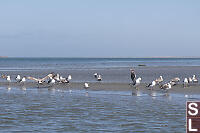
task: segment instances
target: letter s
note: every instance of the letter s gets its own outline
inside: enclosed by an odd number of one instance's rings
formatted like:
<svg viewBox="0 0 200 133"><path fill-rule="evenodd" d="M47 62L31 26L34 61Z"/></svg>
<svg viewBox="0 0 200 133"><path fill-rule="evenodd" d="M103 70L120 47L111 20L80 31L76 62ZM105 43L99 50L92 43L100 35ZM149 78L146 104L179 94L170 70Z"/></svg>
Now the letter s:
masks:
<svg viewBox="0 0 200 133"><path fill-rule="evenodd" d="M191 103L188 105L189 109L191 109L188 111L189 115L194 116L198 114L198 109L197 109L198 106L197 103ZM193 110L194 112L193 114L190 110ZM195 106L195 107L192 107L192 105ZM196 108L195 108L196 107Z"/></svg>

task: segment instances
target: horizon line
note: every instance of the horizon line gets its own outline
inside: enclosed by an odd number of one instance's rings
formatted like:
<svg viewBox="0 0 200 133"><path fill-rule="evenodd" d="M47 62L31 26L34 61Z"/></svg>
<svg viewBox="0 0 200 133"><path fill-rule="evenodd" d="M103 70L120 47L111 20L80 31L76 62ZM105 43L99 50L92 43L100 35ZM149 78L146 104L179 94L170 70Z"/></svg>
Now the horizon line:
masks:
<svg viewBox="0 0 200 133"><path fill-rule="evenodd" d="M102 57L77 57L79 56L75 57L51 57L53 56L49 57L47 56L36 57L32 56L34 57L21 57L7 56L0 56L0 58L200 58L200 56L145 56L131 57L119 57L115 56L111 57L112 56Z"/></svg>

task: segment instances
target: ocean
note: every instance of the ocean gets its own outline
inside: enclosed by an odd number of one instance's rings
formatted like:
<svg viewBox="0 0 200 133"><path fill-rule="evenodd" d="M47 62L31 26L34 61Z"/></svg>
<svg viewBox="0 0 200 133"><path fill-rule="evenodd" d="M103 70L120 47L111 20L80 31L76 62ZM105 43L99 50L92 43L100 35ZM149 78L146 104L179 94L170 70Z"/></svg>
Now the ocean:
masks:
<svg viewBox="0 0 200 133"><path fill-rule="evenodd" d="M155 66L200 66L200 58L0 58L0 70L14 70L18 69L22 70L33 69L33 70L40 69L52 69L56 70L71 69L87 69L108 68L112 68L133 67L137 67L138 65Z"/></svg>

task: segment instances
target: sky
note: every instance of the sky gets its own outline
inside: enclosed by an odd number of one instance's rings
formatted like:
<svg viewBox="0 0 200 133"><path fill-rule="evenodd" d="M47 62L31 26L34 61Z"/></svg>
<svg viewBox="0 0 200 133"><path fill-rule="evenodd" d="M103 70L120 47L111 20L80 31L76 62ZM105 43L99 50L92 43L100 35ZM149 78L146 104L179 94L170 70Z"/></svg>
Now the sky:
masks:
<svg viewBox="0 0 200 133"><path fill-rule="evenodd" d="M196 56L200 57L200 0L0 0L0 56L19 57L149 57L172 56Z"/></svg>

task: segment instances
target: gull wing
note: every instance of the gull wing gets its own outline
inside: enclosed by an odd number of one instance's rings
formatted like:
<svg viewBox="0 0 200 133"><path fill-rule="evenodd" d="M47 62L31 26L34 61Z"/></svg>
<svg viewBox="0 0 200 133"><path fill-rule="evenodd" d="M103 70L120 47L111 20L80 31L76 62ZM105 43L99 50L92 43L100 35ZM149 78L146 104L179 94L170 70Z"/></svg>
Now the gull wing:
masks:
<svg viewBox="0 0 200 133"><path fill-rule="evenodd" d="M32 77L27 77L27 79L31 80L38 81L39 79Z"/></svg>

